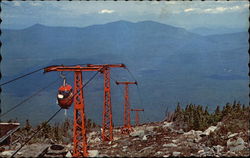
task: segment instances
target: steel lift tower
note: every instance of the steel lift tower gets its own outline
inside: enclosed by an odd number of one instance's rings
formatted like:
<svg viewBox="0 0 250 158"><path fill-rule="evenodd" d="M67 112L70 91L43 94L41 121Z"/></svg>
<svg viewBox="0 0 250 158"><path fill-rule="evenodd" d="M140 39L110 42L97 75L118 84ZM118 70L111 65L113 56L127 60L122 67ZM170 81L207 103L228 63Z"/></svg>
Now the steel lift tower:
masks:
<svg viewBox="0 0 250 158"><path fill-rule="evenodd" d="M133 82L123 81L125 82L116 81L116 83L117 85L122 84L126 85L125 86L124 91L124 125L122 129L122 133L125 134L129 134L132 130L130 122L130 110L131 112L129 101L129 92L128 85L131 84L136 84L137 86L137 82Z"/></svg>
<svg viewBox="0 0 250 158"><path fill-rule="evenodd" d="M136 113L135 118L135 125L138 126L139 124L139 111L144 111L144 109L131 109L131 111L135 111L135 115Z"/></svg>
<svg viewBox="0 0 250 158"><path fill-rule="evenodd" d="M85 125L86 121L84 107L83 85L82 74L83 71L99 71L103 68L97 67L83 67L79 65L75 65L77 66L50 66L45 68L43 72L58 71L69 71L74 72L74 118L73 139L73 157L88 157L87 146L86 128Z"/></svg>
<svg viewBox="0 0 250 158"><path fill-rule="evenodd" d="M111 97L110 78L110 68L125 68L125 65L123 64L111 64L97 65L89 64L86 66L91 67L97 67L104 68L101 70L101 74L102 72L104 76L104 98L103 109L103 113L102 132L102 140L105 141L112 141L113 139L113 129L112 110Z"/></svg>

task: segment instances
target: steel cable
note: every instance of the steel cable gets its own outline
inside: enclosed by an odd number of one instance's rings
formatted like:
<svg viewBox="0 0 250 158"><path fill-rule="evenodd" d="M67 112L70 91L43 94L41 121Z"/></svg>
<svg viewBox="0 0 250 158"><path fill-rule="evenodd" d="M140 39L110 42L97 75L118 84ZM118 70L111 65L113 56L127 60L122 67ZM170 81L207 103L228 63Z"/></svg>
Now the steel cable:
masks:
<svg viewBox="0 0 250 158"><path fill-rule="evenodd" d="M44 90L57 82L60 78L56 80L46 86L42 88L32 95L28 97L13 107L6 112L0 115L0 118L5 115L9 113L10 112L24 103L32 98L37 95ZM22 78L26 76L30 75L44 69L45 68L47 67L44 67L26 74L11 80L4 83L0 85L1 86L12 82ZM85 64L78 64L81 65L87 65ZM94 78L97 74L92 77ZM87 81L90 82L90 81L91 80ZM67 76L67 73L66 74Z"/></svg>
<svg viewBox="0 0 250 158"><path fill-rule="evenodd" d="M138 84L136 84L137 90L139 95L139 99L141 104L142 107L143 105L142 98L140 89ZM136 81L137 81L135 77L130 70L126 67L126 69L132 78Z"/></svg>
<svg viewBox="0 0 250 158"><path fill-rule="evenodd" d="M4 113L0 115L0 117L1 117L7 114L18 107L24 103L28 101L32 98L39 94L39 93L43 91L49 87L57 82L60 78L58 78L58 79L52 82L46 86L42 88L35 93L23 100L19 103L12 107L12 108L8 110Z"/></svg>
<svg viewBox="0 0 250 158"><path fill-rule="evenodd" d="M35 93L25 99L11 108L12 109L7 110L6 112L0 115L0 118L5 115L12 111L13 110L29 100L37 95L41 92L48 88L57 82L60 78L57 79L44 87L39 90ZM66 75L68 74L67 72Z"/></svg>
<svg viewBox="0 0 250 158"><path fill-rule="evenodd" d="M22 78L37 72L41 70L45 70L43 69L47 67L43 67L38 69L23 75L15 78L13 79L0 84L0 86L2 86L10 83ZM76 64L79 65L88 65L86 64ZM74 65L68 65L71 66L76 66Z"/></svg>
<svg viewBox="0 0 250 158"><path fill-rule="evenodd" d="M110 74L110 79L112 80L115 85L116 85L116 81L118 80L113 79ZM123 91L121 87L119 86L118 86L121 92L123 93Z"/></svg>
<svg viewBox="0 0 250 158"><path fill-rule="evenodd" d="M53 119L62 109L61 107L57 112L52 115L43 125L44 126L39 127L37 131L32 134L30 138L26 141L25 140L24 144L21 145L11 156L11 158L15 156L18 152L19 151L32 139L35 135L39 132Z"/></svg>
<svg viewBox="0 0 250 158"><path fill-rule="evenodd" d="M42 68L38 69L34 71L28 73L21 76L20 76L8 81L1 84L0 85L1 86L2 86L15 81L22 78L37 72L42 70L45 68Z"/></svg>
<svg viewBox="0 0 250 158"><path fill-rule="evenodd" d="M42 88L35 93L25 99L19 103L17 104L13 107L4 113L0 115L0 118L5 115L12 111L13 110L18 107L32 98L37 95L44 90L57 82L60 78L58 78L58 79L52 82L46 86ZM96 73L96 74L91 77L90 80L87 81L82 88L84 88L94 77L98 74L98 70ZM76 94L75 94L72 96L73 98ZM77 94L78 92L79 92L78 90Z"/></svg>
<svg viewBox="0 0 250 158"><path fill-rule="evenodd" d="M140 89L138 85L136 85L139 96L140 103L143 108L143 103L141 95L141 93Z"/></svg>
<svg viewBox="0 0 250 158"><path fill-rule="evenodd" d="M57 112L44 123L43 126L42 126L34 133L33 134L22 146L21 144L21 147L12 154L11 158L15 156L16 153L17 155L17 152L21 150L35 135L39 132L53 119L62 109L61 107ZM84 88L84 87L88 84L96 77L99 72L98 70L80 89ZM79 94L79 91L75 93L72 97L74 97L78 92Z"/></svg>
<svg viewBox="0 0 250 158"><path fill-rule="evenodd" d="M126 69L132 78L136 81L137 81L135 77L130 70L126 67L125 69Z"/></svg>

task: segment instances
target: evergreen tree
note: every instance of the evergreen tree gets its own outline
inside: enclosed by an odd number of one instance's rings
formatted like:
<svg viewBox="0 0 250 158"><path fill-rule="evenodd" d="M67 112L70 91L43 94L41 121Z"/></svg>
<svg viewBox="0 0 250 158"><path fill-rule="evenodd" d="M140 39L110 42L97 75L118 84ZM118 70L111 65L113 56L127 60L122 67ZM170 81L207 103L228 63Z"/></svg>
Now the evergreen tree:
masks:
<svg viewBox="0 0 250 158"><path fill-rule="evenodd" d="M198 105L198 110L200 114L203 114L203 109L201 105Z"/></svg>
<svg viewBox="0 0 250 158"><path fill-rule="evenodd" d="M207 105L205 108L204 114L205 116L209 116L208 107Z"/></svg>
<svg viewBox="0 0 250 158"><path fill-rule="evenodd" d="M234 100L232 108L235 110L236 108L236 100Z"/></svg>
<svg viewBox="0 0 250 158"><path fill-rule="evenodd" d="M91 128L91 119L87 119L87 128Z"/></svg>
<svg viewBox="0 0 250 158"><path fill-rule="evenodd" d="M231 108L230 103L226 103L226 105L223 109L222 114L223 116L221 117L224 117L228 115L229 115L230 111L231 113Z"/></svg>
<svg viewBox="0 0 250 158"><path fill-rule="evenodd" d="M220 111L220 107L217 105L215 112L215 115L219 115L221 112Z"/></svg>
<svg viewBox="0 0 250 158"><path fill-rule="evenodd" d="M28 119L26 119L26 122L24 128L26 131L27 132L29 132L32 127L31 126Z"/></svg>
<svg viewBox="0 0 250 158"><path fill-rule="evenodd" d="M189 116L188 119L188 125L190 128L191 130L194 126L194 105L190 104L189 106L188 115Z"/></svg>
<svg viewBox="0 0 250 158"><path fill-rule="evenodd" d="M245 104L243 104L242 109L243 113L246 109Z"/></svg>
<svg viewBox="0 0 250 158"><path fill-rule="evenodd" d="M16 117L13 123L17 123L18 122L18 118Z"/></svg>
<svg viewBox="0 0 250 158"><path fill-rule="evenodd" d="M185 108L185 112L187 112L189 109L189 105L187 104Z"/></svg>
<svg viewBox="0 0 250 158"><path fill-rule="evenodd" d="M176 120L180 121L182 118L182 111L179 101L178 104L177 104L174 116L173 120L174 120L178 121Z"/></svg>
<svg viewBox="0 0 250 158"><path fill-rule="evenodd" d="M92 128L96 128L96 123L94 122L93 121ZM114 123L112 126L114 127Z"/></svg>
<svg viewBox="0 0 250 158"><path fill-rule="evenodd" d="M9 122L7 123L13 123L13 120L11 119L7 121Z"/></svg>
<svg viewBox="0 0 250 158"><path fill-rule="evenodd" d="M182 111L181 107L179 102L177 103L176 112L178 114L180 114Z"/></svg>
<svg viewBox="0 0 250 158"><path fill-rule="evenodd" d="M194 116L194 120L193 124L194 130L199 130L201 127L202 122L201 117L201 112L198 110L200 109L198 105L194 110L194 114L193 118Z"/></svg>
<svg viewBox="0 0 250 158"><path fill-rule="evenodd" d="M236 106L236 111L239 112L241 111L241 106L240 101L239 101Z"/></svg>

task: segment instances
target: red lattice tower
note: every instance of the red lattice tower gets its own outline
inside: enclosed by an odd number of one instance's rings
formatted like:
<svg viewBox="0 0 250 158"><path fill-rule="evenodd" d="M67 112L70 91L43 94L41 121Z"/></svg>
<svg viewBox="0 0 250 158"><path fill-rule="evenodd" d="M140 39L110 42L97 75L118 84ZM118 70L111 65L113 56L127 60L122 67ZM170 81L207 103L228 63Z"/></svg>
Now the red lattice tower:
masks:
<svg viewBox="0 0 250 158"><path fill-rule="evenodd" d="M104 95L103 112L102 130L102 140L105 141L112 141L113 139L113 128L112 111L111 96L110 79L110 68L121 68L121 67L125 68L125 65L123 64L111 64L97 65L89 64L86 66L93 67L98 67L102 68L102 72L104 76Z"/></svg>
<svg viewBox="0 0 250 158"><path fill-rule="evenodd" d="M132 130L130 120L130 114L131 108L130 110L129 95L129 90L128 85L132 84L136 84L137 86L137 82L133 82L123 81L125 82L116 81L116 83L117 85L122 84L126 85L125 86L124 91L124 125L122 129L122 133L125 134L129 134Z"/></svg>
<svg viewBox="0 0 250 158"><path fill-rule="evenodd" d="M76 66L50 66L44 69L45 72L56 71L70 71L74 72L74 117L73 138L73 157L86 157L88 156L87 147L86 126L86 120L84 108L85 106L84 102L83 89L82 71L99 71L102 69L99 67L83 67L78 65Z"/></svg>
<svg viewBox="0 0 250 158"><path fill-rule="evenodd" d="M139 124L139 113L140 111L144 111L144 109L131 109L131 111L135 111L135 125L138 126Z"/></svg>

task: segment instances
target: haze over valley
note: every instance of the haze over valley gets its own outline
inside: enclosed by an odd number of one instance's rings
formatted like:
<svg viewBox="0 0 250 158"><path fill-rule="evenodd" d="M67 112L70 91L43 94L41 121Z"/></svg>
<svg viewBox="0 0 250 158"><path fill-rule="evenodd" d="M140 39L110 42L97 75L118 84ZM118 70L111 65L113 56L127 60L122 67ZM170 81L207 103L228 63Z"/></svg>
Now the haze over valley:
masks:
<svg viewBox="0 0 250 158"><path fill-rule="evenodd" d="M163 119L167 108L173 110L179 101L182 105L192 103L207 106L213 111L217 105L224 105L228 102L239 101L243 104L248 104L248 56L248 32L243 30L238 32L234 30L223 34L204 35L190 30L153 21L130 22L121 20L103 24L84 27L54 27L37 24L24 29L3 29L1 37L2 45L1 53L3 58L1 62L2 83L8 80L41 67L52 65L64 65L87 64L124 63L139 83L138 87L130 86L130 98L131 106L146 109L141 116L143 121L158 121ZM8 109L59 77L59 73L52 72L43 75L42 71L31 76L2 87L1 99L2 112ZM3 119L9 120L14 115L22 122L29 117L35 123L48 117L57 109L56 98L57 89L63 82L59 82L38 95L30 102ZM87 116L100 124L101 122L103 94L103 77L99 74L84 90L86 101ZM115 85L114 80L135 80L127 70L115 68L111 70L112 101L115 124L122 125L121 117L123 113L123 87ZM67 80L73 86L73 73L67 73ZM84 73L83 77L85 82L95 73ZM72 106L68 113L69 117L73 115ZM64 117L62 112L57 120Z"/></svg>

